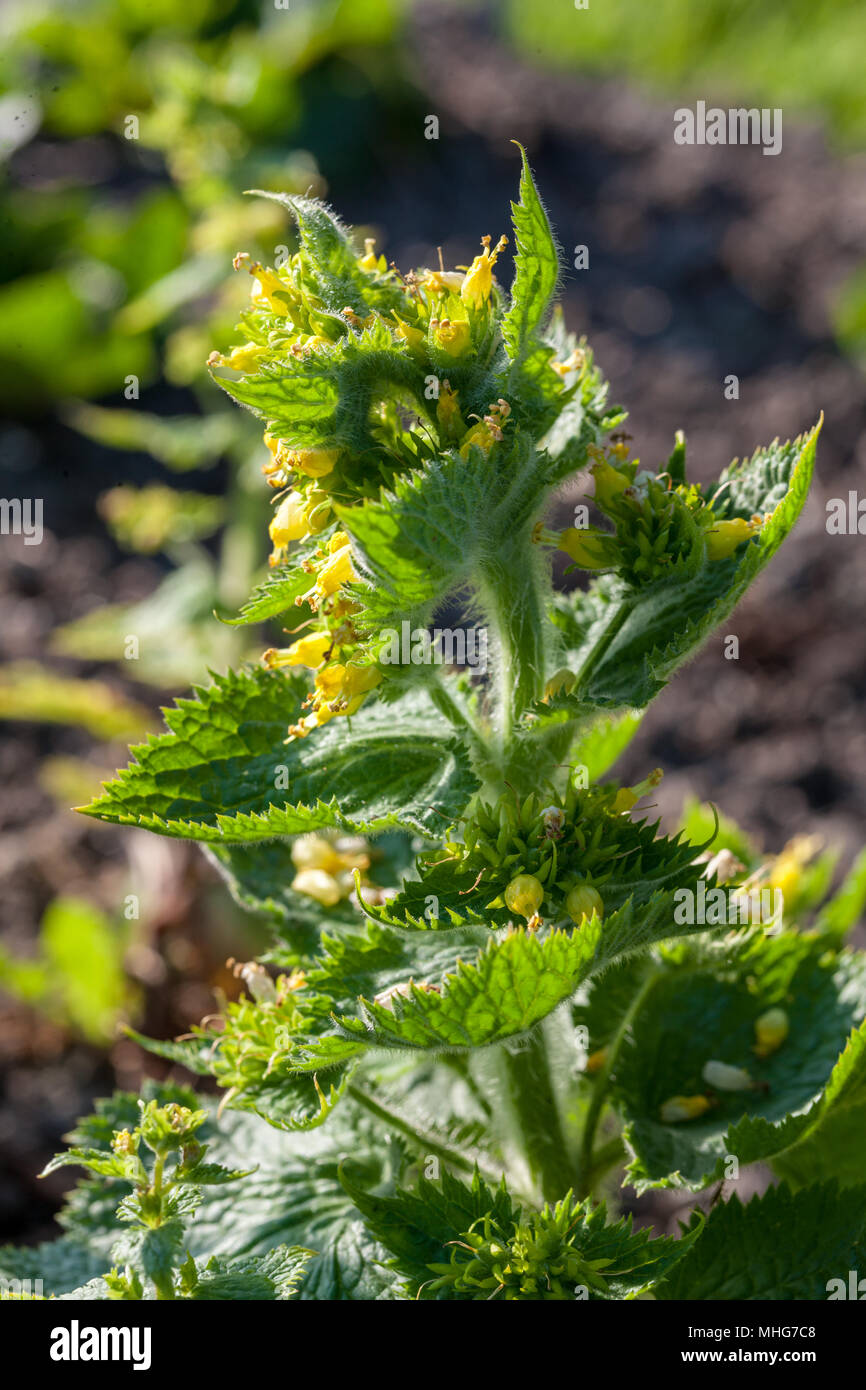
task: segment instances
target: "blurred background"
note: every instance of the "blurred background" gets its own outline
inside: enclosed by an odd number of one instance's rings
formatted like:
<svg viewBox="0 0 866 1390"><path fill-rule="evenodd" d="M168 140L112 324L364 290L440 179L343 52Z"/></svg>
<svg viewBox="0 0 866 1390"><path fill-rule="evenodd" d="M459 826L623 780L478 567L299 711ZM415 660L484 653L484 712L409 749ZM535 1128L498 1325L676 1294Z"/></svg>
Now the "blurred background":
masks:
<svg viewBox="0 0 866 1390"><path fill-rule="evenodd" d="M270 262L293 240L284 212L241 194L250 186L321 194L399 265L468 263L482 234L506 231L519 170L513 137L526 144L569 267L585 245L590 268L566 272L563 294L569 326L588 335L616 400L629 406L633 452L654 467L685 429L692 475L703 482L758 445L799 433L825 411L816 489L794 538L731 619L648 714L621 768L632 781L663 765L659 810L673 827L688 796L713 800L770 854L798 834L822 837L840 874L864 841L866 569L861 535L827 535L824 503L859 488L866 459L866 100L866 10L858 0L624 0L578 9L573 0L464 0L91 0L5 0L0 22L0 496L43 499L44 540L0 534L0 1239L44 1239L67 1180L34 1178L75 1118L114 1086L133 1088L161 1065L116 1034L121 1019L159 1037L177 1034L212 1008L214 988L237 989L224 961L260 950L265 929L237 908L195 847L93 822L71 813L126 756L126 745L161 727L158 707L279 636L217 622L235 612L265 564L268 505L259 428L215 389L203 365L212 348L225 348L248 283L229 268L239 248ZM675 145L673 111L696 103L783 108L783 150ZM739 637L739 660L725 660L725 635ZM563 521L582 491L557 503Z"/></svg>

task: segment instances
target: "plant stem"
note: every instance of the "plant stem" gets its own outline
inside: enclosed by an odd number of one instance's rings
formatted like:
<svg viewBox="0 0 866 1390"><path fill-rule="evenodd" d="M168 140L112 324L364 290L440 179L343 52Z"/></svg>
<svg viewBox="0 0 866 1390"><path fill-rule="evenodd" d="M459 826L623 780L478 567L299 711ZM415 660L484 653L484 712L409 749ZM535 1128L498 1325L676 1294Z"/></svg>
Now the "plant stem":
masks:
<svg viewBox="0 0 866 1390"><path fill-rule="evenodd" d="M432 1134L413 1125L394 1110L378 1101L357 1083L351 1083L347 1089L349 1095L377 1118L404 1135L423 1152L434 1155L450 1166L471 1174L475 1171L476 1161L443 1143ZM501 1175L489 1168L485 1174L496 1182ZM479 1159L476 1165L483 1171L485 1166Z"/></svg>
<svg viewBox="0 0 866 1390"><path fill-rule="evenodd" d="M626 1148L621 1136L617 1135L610 1140L598 1147L592 1155L586 1177L586 1184L587 1194L595 1190L599 1182L609 1170L622 1162L626 1156Z"/></svg>
<svg viewBox="0 0 866 1390"><path fill-rule="evenodd" d="M614 607L613 613L599 636L582 662L577 681L571 692L572 696L579 696L584 693L601 660L621 630L632 611L633 603L624 600Z"/></svg>
<svg viewBox="0 0 866 1390"><path fill-rule="evenodd" d="M558 1103L552 1081L544 1029L538 1028L519 1051L504 1052L504 1064L510 1100L520 1129L523 1150L533 1180L538 1186L545 1201L555 1201L572 1186L574 1175L562 1126Z"/></svg>
<svg viewBox="0 0 866 1390"><path fill-rule="evenodd" d="M485 612L493 630L493 646L498 656L497 695L501 765L504 770L508 763L516 726L524 711L542 696L545 673L544 631L545 625L538 560L528 532L522 531L485 564L481 584L481 597Z"/></svg>
<svg viewBox="0 0 866 1390"><path fill-rule="evenodd" d="M616 1033L606 1049L605 1062L595 1078L592 1097L587 1111L578 1163L578 1195L583 1198L591 1192L597 1160L603 1149L596 1156L593 1151L596 1131L607 1100L607 1091L620 1049L636 1016L659 976L658 970L651 970L622 1018Z"/></svg>

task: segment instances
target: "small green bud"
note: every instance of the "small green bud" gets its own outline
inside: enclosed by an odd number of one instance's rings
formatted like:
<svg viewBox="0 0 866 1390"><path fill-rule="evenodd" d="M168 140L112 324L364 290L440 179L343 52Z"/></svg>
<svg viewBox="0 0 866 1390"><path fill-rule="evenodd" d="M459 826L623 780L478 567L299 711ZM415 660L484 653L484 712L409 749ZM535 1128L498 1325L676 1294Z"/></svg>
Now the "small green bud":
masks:
<svg viewBox="0 0 866 1390"><path fill-rule="evenodd" d="M587 918L595 914L601 917L604 911L603 901L597 890L589 884L579 883L570 890L565 901L566 911L573 921L579 925Z"/></svg>
<svg viewBox="0 0 866 1390"><path fill-rule="evenodd" d="M506 905L510 911L514 912L528 920L536 915L541 905L544 894L543 886L535 876L522 874L514 878L507 887L504 895Z"/></svg>

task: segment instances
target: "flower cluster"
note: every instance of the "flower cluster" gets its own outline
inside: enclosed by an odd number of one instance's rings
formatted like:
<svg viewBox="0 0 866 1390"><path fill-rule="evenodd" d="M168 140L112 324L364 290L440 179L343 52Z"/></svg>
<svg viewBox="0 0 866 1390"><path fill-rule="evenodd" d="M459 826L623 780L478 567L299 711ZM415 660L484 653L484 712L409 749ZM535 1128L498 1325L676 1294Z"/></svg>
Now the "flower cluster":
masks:
<svg viewBox="0 0 866 1390"><path fill-rule="evenodd" d="M597 1293L606 1293L614 1261L610 1258L587 1260L576 1246L581 1209L568 1194L552 1209L546 1205L539 1213L507 1223L489 1214L479 1219L451 1245L450 1261L428 1266L434 1278L421 1287L422 1294L485 1301L500 1297L507 1301L571 1300L581 1296L587 1298L590 1289Z"/></svg>
<svg viewBox="0 0 866 1390"><path fill-rule="evenodd" d="M268 455L262 469L269 485L279 493L270 529L272 566L301 564L310 574L310 589L297 600L314 612L300 637L284 649L269 649L263 658L270 667L305 666L316 672L307 715L290 728L290 737L302 737L336 715L352 715L384 676L364 648L360 604L348 588L358 580L350 537L338 522L335 507L344 509L368 498L439 451L453 447L468 464L475 449L485 454L504 439L512 407L501 397L474 410L473 375L482 356L487 362L499 337L498 320L504 304L492 272L508 238L485 238L471 265L455 271L423 269L402 275L376 254L372 238L355 262L357 308L346 305L337 314L325 299L313 259L304 246L275 270L239 253L234 260L235 269L246 269L253 278L250 305L238 324L245 338L224 353L213 352L208 365L255 377L288 364L334 367L353 349L398 353L405 367L404 392L373 391L369 413L370 447L360 452L344 447L302 447L273 420L263 432ZM428 389L431 379L437 383L432 400Z"/></svg>
<svg viewBox="0 0 866 1390"><path fill-rule="evenodd" d="M483 894L483 909L489 913L504 910L527 921L532 930L540 925L545 902L549 918L555 921L569 919L577 925L606 911L601 891L615 868L622 872L630 855L637 863L647 851L643 835L627 814L658 782L662 774L657 771L634 788L598 787L582 789L573 786L563 795L550 791L550 804L544 804L545 796L530 793L521 803L512 793L506 793L493 806L479 800L464 822L445 837L445 849L462 874L475 877L470 890Z"/></svg>
<svg viewBox="0 0 866 1390"><path fill-rule="evenodd" d="M591 446L594 504L600 512L615 523L613 533L596 527L568 528L557 537L557 545L581 568L594 571L614 570L634 588L662 580L677 572L691 573L704 554L710 562L725 559L761 529L762 517L717 519L698 486L676 481L670 471L653 472L639 469L639 460L628 460L629 448L623 436L617 436L605 451Z"/></svg>

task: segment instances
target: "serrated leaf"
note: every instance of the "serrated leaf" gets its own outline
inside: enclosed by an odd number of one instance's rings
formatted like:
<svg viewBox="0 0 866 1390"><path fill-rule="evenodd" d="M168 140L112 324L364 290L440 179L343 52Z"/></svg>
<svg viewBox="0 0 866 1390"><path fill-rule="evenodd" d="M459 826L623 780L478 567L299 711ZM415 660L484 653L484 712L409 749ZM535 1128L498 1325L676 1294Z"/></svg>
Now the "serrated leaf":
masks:
<svg viewBox="0 0 866 1390"><path fill-rule="evenodd" d="M392 705L370 704L350 720L336 719L306 738L286 743L288 724L296 717L308 686L308 677L253 670L216 677L213 685L164 712L169 732L132 749L136 760L84 812L109 822L138 825L170 836L213 842L250 842L332 826L365 834L403 825L429 835L461 810L477 786L466 752L455 744L453 732L420 693ZM275 789L288 778L287 794Z"/></svg>
<svg viewBox="0 0 866 1390"><path fill-rule="evenodd" d="M562 631L565 646L562 663L580 677L583 665L609 629L617 632L601 657L581 682L580 695L559 700L562 709L571 708L576 719L585 713L587 705L618 708L644 706L730 612L791 530L802 508L812 476L819 424L809 433L783 445L776 443L722 475L732 480L715 505L717 517L751 516L754 511L772 513L758 534L736 557L704 563L686 582L674 578L645 592L628 589L617 577L602 576L588 590L558 600L552 618ZM535 713L543 720L547 711L541 705Z"/></svg>
<svg viewBox="0 0 866 1390"><path fill-rule="evenodd" d="M301 567L300 562L317 549L321 537L317 536L309 542L296 547L293 552L295 563L281 565L270 570L265 578L254 590L236 618L222 618L223 622L231 626L240 626L263 622L278 617L289 611L299 616L292 626L296 626L303 620L296 602L311 589L311 574Z"/></svg>
<svg viewBox="0 0 866 1390"><path fill-rule="evenodd" d="M194 1301L286 1301L295 1296L307 1265L315 1253L296 1246L292 1247L280 1245L264 1254L237 1257L228 1259L212 1256L200 1270L197 1283L189 1296Z"/></svg>
<svg viewBox="0 0 866 1390"><path fill-rule="evenodd" d="M222 390L264 420L273 434L290 440L293 448L334 448L362 452L374 445L369 418L372 405L381 398L408 392L413 395L419 384L418 373L405 348L395 346L395 338L381 320L357 335L352 332L338 343L300 358L289 357L283 364L266 364L259 373L234 381L216 377Z"/></svg>
<svg viewBox="0 0 866 1390"><path fill-rule="evenodd" d="M524 1299L551 1297L546 1259L550 1260L555 1276L566 1286L558 1296L569 1298L584 1276L592 1280L586 1287L590 1299L620 1300L632 1298L651 1287L685 1257L701 1228L681 1240L651 1237L647 1230L633 1232L630 1217L609 1225L604 1205L594 1210L567 1197L553 1210L525 1214L509 1195L503 1183L491 1189L476 1172L470 1184L445 1171L437 1183L421 1178L413 1190L400 1189L392 1196L380 1196L364 1190L351 1179L348 1165L342 1173L343 1183L373 1233L392 1254L391 1266L409 1280L409 1293L416 1297L459 1298L496 1298L505 1287L485 1287L472 1292L441 1285L431 1290L436 1274L451 1266L455 1247L468 1249L466 1239L492 1228L496 1244L514 1238L520 1226L537 1237L533 1246L531 1234L520 1249L530 1247L539 1264L536 1290L522 1293ZM566 1249L577 1259L569 1276L561 1270L561 1252Z"/></svg>
<svg viewBox="0 0 866 1390"><path fill-rule="evenodd" d="M390 276L373 277L360 269L357 255L348 232L332 209L320 200L261 190L249 190L254 194L279 203L289 211L296 221L308 271L316 283L320 296L332 312L338 313L347 306L360 313L367 307L385 310L400 304L402 296L401 289Z"/></svg>
<svg viewBox="0 0 866 1390"><path fill-rule="evenodd" d="M836 1066L850 1031L866 1014L866 963L861 955L827 952L825 940L790 933L776 937L756 935L696 951L686 947L636 968L633 983L640 1003L617 1058L611 1096L625 1122L624 1136L634 1156L627 1176L640 1192L648 1187L698 1187L725 1175L725 1158L735 1155L742 1164L772 1158L820 1129L830 1115L861 1106L865 1082L862 1038L852 1044ZM789 1018L789 1035L775 1053L761 1060L754 1053L756 1019L770 1007L783 1007ZM709 1060L746 1070L757 1084L755 1090L713 1091L701 1074ZM699 1118L672 1124L661 1119L661 1106L675 1096L695 1096L710 1093L713 1107Z"/></svg>
<svg viewBox="0 0 866 1390"><path fill-rule="evenodd" d="M515 275L511 293L511 304L502 321L502 332L512 364L520 365L533 348L541 348L537 330L543 326L559 276L559 261L549 222L537 192L524 150L519 146L522 160L519 201L511 204L516 246ZM542 349L546 359L552 356L552 349Z"/></svg>
<svg viewBox="0 0 866 1390"><path fill-rule="evenodd" d="M405 617L416 625L425 623L432 609L466 578L486 529L483 519L486 494L494 472L488 461L471 471L458 455L448 455L431 463L425 471L398 480L391 492L378 501L336 509L343 525L358 545L361 575L373 588L359 591L364 610L362 621L376 628L397 626Z"/></svg>
<svg viewBox="0 0 866 1390"><path fill-rule="evenodd" d="M659 893L638 908L631 902L602 920L595 917L571 931L551 930L544 934L514 928L488 942L470 961L458 960L453 971L440 980L430 978L384 1004L361 998L360 1015L339 1017L342 1046L353 1044L379 1048L437 1051L459 1051L486 1046L526 1032L574 994L583 981L621 957L674 934L673 894ZM335 1038L309 1047L309 1066L319 1057L335 1060L341 1053L341 1039Z"/></svg>
<svg viewBox="0 0 866 1390"><path fill-rule="evenodd" d="M712 1210L702 1236L654 1294L661 1300L721 1300L728 1301L803 1300L824 1301L834 1292L829 1281L838 1280L848 1289L849 1272L866 1268L866 1186L841 1190L827 1182L793 1194L784 1183L743 1205L736 1195Z"/></svg>

